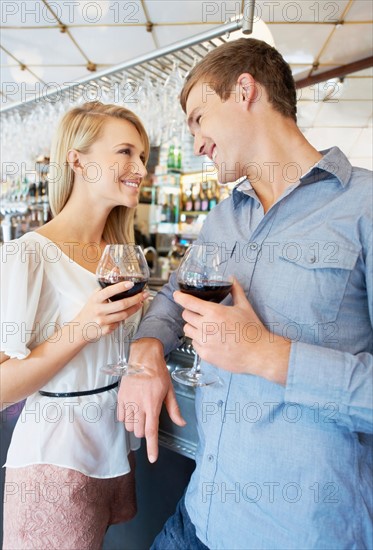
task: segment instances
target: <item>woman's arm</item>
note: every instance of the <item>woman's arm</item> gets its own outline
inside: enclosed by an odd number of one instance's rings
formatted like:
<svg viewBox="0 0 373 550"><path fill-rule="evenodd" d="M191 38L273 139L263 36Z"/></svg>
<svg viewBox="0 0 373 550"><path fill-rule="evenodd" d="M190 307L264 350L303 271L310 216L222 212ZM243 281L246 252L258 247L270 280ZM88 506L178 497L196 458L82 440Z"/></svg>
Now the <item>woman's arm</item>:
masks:
<svg viewBox="0 0 373 550"><path fill-rule="evenodd" d="M9 358L5 353L1 352L0 361L0 409L5 408L37 391L56 375L63 367L89 343L97 340L97 331L103 336L109 334L118 327L119 322L126 319L138 311L142 306L143 300L147 298L147 293L141 293L135 296L118 301L108 302L109 298L118 293L129 289L133 283L124 282L96 291L74 320L63 327L46 341L34 348L28 356L24 359ZM91 336L87 329L93 328Z"/></svg>

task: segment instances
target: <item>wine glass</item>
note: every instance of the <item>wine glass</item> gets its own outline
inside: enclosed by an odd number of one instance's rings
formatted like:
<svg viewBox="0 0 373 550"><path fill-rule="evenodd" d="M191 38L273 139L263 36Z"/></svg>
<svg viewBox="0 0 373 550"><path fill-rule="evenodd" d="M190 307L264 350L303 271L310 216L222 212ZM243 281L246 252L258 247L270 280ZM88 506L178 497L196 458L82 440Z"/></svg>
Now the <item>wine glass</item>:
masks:
<svg viewBox="0 0 373 550"><path fill-rule="evenodd" d="M119 282L130 281L134 283L133 287L123 292L118 293L110 298L111 301L115 301L125 298L131 297L141 292L144 288L149 278L149 269L141 247L136 245L120 244L108 244L105 248L96 270L96 275L99 283L102 288L115 284ZM140 364L132 365L128 364L125 356L124 341L125 321L121 321L119 327L119 357L117 362L103 367L101 370L107 374L122 376L140 373L143 369Z"/></svg>
<svg viewBox="0 0 373 550"><path fill-rule="evenodd" d="M201 244L199 245L191 245L186 252L178 268L177 279L181 292L186 293L206 301L218 303L222 301L230 292L233 284L233 278L225 273L228 259L222 260L221 253L216 245L212 244ZM182 384L196 387L210 385L220 381L219 377L213 373L205 373L201 371L200 358L196 352L193 367L189 369L182 369L171 372L173 379Z"/></svg>

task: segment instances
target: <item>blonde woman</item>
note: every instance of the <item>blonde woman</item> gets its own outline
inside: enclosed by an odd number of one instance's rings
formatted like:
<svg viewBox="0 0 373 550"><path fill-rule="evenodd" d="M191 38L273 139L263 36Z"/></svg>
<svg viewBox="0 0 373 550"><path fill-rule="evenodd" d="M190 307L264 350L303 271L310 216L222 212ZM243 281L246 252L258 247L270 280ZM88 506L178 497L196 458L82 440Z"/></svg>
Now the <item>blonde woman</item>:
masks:
<svg viewBox="0 0 373 550"><path fill-rule="evenodd" d="M68 112L61 121L52 147L50 197L53 219L43 227L2 246L2 287L1 408L28 398L15 429L7 457L4 505L4 549L99 549L108 525L131 519L136 511L132 451L139 447L138 440L126 432L122 424L116 421L117 384L111 377L102 373L99 368L116 358L118 350L114 332L120 322L131 317L131 325L138 323L146 293L118 301L107 301L111 296L130 287L132 283L122 283L100 290L96 281L95 270L103 249L108 242L133 243L133 212L138 203L141 182L146 173L145 165L149 154L148 138L140 120L128 109L92 101Z"/></svg>

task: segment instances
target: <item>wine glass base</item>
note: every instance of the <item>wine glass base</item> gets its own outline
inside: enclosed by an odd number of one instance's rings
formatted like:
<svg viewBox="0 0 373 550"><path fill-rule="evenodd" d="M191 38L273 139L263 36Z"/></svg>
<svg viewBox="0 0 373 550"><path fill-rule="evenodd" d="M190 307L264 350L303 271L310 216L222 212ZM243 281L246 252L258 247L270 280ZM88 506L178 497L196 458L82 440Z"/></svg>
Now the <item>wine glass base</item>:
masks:
<svg viewBox="0 0 373 550"><path fill-rule="evenodd" d="M114 376L122 377L125 376L138 374L144 371L144 366L137 364L110 364L100 368L101 372Z"/></svg>
<svg viewBox="0 0 373 550"><path fill-rule="evenodd" d="M179 369L171 373L172 378L177 382L186 385L194 387L201 387L210 385L215 384L220 382L220 378L216 375L211 373L193 372L192 369Z"/></svg>

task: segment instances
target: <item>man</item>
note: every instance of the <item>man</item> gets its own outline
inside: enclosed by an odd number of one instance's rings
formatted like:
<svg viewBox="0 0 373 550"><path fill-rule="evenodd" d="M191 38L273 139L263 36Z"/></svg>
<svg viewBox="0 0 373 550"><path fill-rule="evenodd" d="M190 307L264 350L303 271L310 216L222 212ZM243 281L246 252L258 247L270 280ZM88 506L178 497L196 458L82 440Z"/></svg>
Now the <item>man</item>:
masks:
<svg viewBox="0 0 373 550"><path fill-rule="evenodd" d="M144 320L131 349L131 359L149 365L148 377L124 379L120 391L119 418L125 420L125 403L136 402L140 408L135 423L126 422L127 428L146 438L150 461L156 460L158 415L163 400L174 422L183 425L163 357L177 345L184 331L204 361L202 368L218 370L222 383L196 390L196 408L200 438L195 471L178 509L154 543L153 549L218 548L230 549L369 548L372 543L372 320L373 316L372 295L372 180L370 171L353 167L338 147L320 153L311 146L296 126L296 94L290 68L275 49L262 42L245 38L222 45L211 52L190 72L181 95L181 104L187 115L197 155L207 155L215 162L220 183L241 179L230 198L218 205L208 216L198 241L219 245L235 278L231 304L213 304L179 292L175 275L157 297Z"/></svg>

